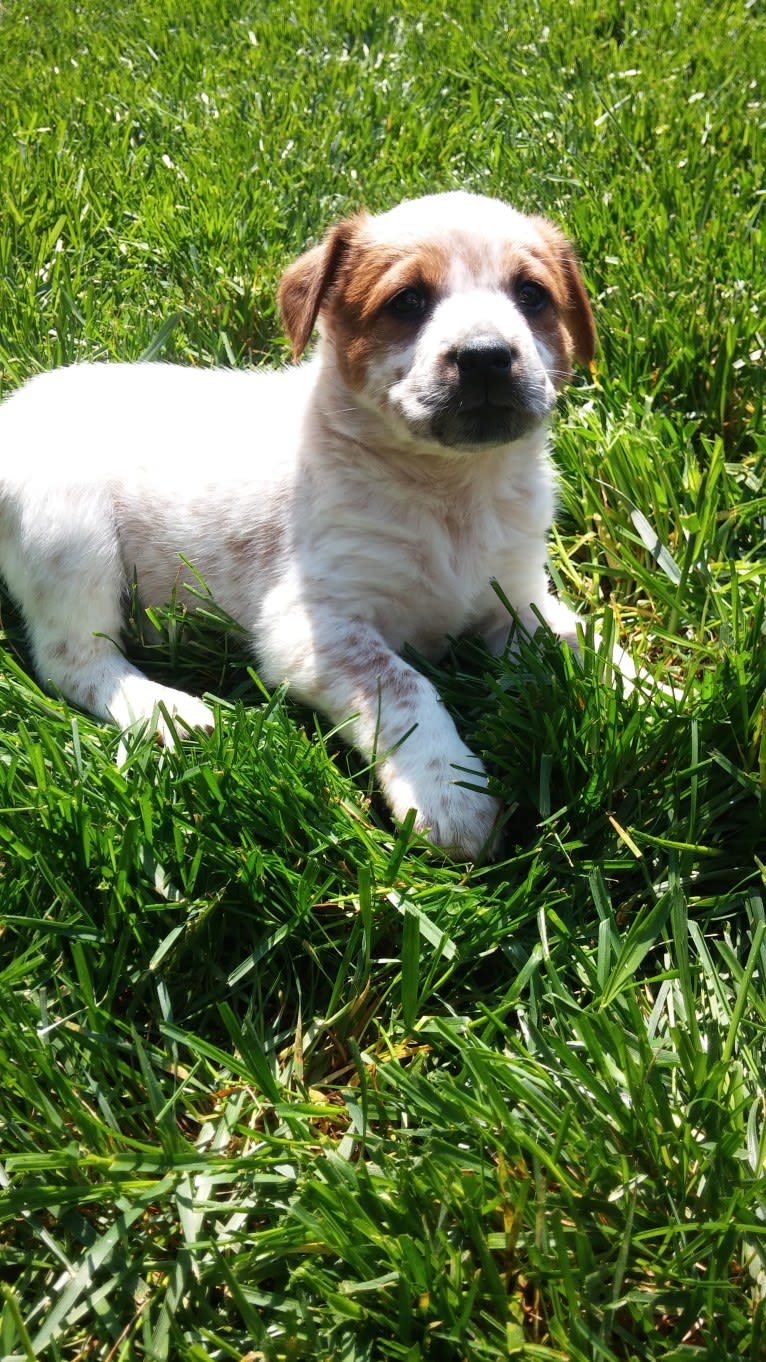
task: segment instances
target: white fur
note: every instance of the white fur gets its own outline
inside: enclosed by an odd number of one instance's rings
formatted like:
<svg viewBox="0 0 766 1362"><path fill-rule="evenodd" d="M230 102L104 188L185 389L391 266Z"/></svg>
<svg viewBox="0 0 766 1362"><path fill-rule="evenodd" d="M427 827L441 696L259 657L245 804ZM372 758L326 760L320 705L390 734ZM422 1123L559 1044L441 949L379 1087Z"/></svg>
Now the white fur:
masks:
<svg viewBox="0 0 766 1362"><path fill-rule="evenodd" d="M533 628L535 606L561 635L574 639L574 617L549 594L545 542L554 505L554 481L546 445L546 418L553 404L552 359L492 271L492 244L497 235L529 232L528 220L504 205L462 194L412 202L368 223L381 242L440 232L446 217L487 246L481 280L458 260L444 295L418 337L375 357L360 391L351 391L339 372L329 327L310 361L279 372L200 371L161 364L77 366L34 378L0 408L0 572L24 613L38 676L75 703L123 727L150 718L160 702L183 727L210 726L212 712L198 699L152 683L127 661L118 647L127 590L135 572L142 602L160 605L192 578L181 557L200 573L218 604L249 631L263 677L270 686L287 679L295 696L335 720L366 757L377 756L379 781L397 820L415 807L418 827L452 853L474 857L491 842L499 804L486 793L483 763L464 745L432 684L397 656L405 643L436 659L450 636L477 631L497 651L504 645L509 621L491 586L494 578ZM518 350L537 421L527 433L505 446L446 451L422 428L421 393L437 382L436 361L458 338L500 333ZM157 728L167 741L173 737L161 716Z"/></svg>

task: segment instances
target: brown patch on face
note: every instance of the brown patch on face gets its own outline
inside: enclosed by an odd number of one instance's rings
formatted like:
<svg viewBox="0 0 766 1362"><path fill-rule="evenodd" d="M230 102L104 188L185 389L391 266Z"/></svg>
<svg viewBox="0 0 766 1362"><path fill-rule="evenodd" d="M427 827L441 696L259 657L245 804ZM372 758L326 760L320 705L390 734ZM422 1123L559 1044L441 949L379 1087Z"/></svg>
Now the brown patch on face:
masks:
<svg viewBox="0 0 766 1362"><path fill-rule="evenodd" d="M368 323L397 292L408 287L421 287L433 297L443 292L450 264L449 253L440 243L421 243L416 246L372 243L367 245L360 244L354 258L348 260L342 289L341 306L353 312L355 320Z"/></svg>
<svg viewBox="0 0 766 1362"><path fill-rule="evenodd" d="M390 245L360 241L346 259L338 288L328 308L327 325L335 343L341 373L353 389L363 386L370 360L382 352L399 349L414 337L421 323L426 320L434 303L445 293L450 263L449 251L444 245L434 242L415 245ZM422 315L399 315L387 306L395 296L407 289L417 290L423 295L426 304Z"/></svg>
<svg viewBox="0 0 766 1362"><path fill-rule="evenodd" d="M537 217L530 220L542 238L543 248L538 257L553 284L552 293L576 359L585 366L589 365L595 357L596 328L589 300L583 284L576 255L571 245L562 232L546 219Z"/></svg>
<svg viewBox="0 0 766 1362"><path fill-rule="evenodd" d="M555 366L550 376L556 387L561 388L570 375L573 355L583 364L591 363L595 345L595 328L589 303L580 278L575 256L565 237L544 218L530 219L542 239L538 244L532 240L523 244L506 246L502 254L502 273L505 286L523 312L529 328L555 357ZM550 295L551 303L538 311L524 309L523 302L517 295L519 288L525 283L539 284Z"/></svg>
<svg viewBox="0 0 766 1362"><path fill-rule="evenodd" d="M527 322L533 334L555 356L555 366L548 375L557 389L561 389L571 375L572 367L573 343L568 329L560 312L560 304L544 308L539 315L527 316Z"/></svg>

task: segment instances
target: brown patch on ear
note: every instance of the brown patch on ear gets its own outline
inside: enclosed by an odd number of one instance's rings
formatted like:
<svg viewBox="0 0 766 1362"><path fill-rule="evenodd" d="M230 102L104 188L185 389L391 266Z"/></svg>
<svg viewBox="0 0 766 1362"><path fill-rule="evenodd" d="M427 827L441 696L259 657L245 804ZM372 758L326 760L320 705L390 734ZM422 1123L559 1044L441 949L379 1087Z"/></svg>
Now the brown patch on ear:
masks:
<svg viewBox="0 0 766 1362"><path fill-rule="evenodd" d="M596 329L590 303L582 279L576 254L569 242L562 232L545 218L533 218L534 223L546 243L558 272L562 278L565 296L562 319L572 341L576 359L586 367L591 364L595 356Z"/></svg>
<svg viewBox="0 0 766 1362"><path fill-rule="evenodd" d="M293 359L298 360L307 346L322 305L335 282L352 240L365 215L360 214L336 224L327 234L321 244L300 256L283 274L278 291L278 303L285 331L292 345Z"/></svg>
<svg viewBox="0 0 766 1362"><path fill-rule="evenodd" d="M576 256L570 247L566 258L563 262L567 283L569 307L565 316L565 323L573 339L575 356L582 365L588 366L594 361L596 344L596 329L590 302L583 284Z"/></svg>

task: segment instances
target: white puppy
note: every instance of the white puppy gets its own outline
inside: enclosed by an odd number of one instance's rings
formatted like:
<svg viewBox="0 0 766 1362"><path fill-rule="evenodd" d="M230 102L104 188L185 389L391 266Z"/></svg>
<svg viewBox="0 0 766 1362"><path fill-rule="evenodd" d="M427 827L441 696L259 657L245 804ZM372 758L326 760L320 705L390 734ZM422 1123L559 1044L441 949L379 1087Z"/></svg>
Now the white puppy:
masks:
<svg viewBox="0 0 766 1362"><path fill-rule="evenodd" d="M286 271L279 290L283 321L298 359L318 320L321 338L313 359L279 372L202 371L165 365L80 365L34 378L0 408L0 571L25 617L35 666L42 681L84 708L123 727L155 717L161 737L173 738L159 705L183 728L209 727L212 713L198 698L152 683L118 649L127 594L135 575L143 604L162 604L192 579L183 558L201 575L218 604L249 631L261 674L271 686L286 678L294 695L338 723L364 756L377 758L378 779L397 820L416 809L416 827L454 855L476 857L491 841L499 804L488 794L482 761L463 743L432 684L398 656L405 643L436 659L450 636L477 632L496 651L504 647L510 621L491 584L494 580L533 629L537 610L561 636L574 640L574 616L549 593L545 544L554 507L554 479L547 449L547 421L574 357L586 365L594 354L594 325L573 252L556 227L488 198L452 193L409 201L376 218L361 214L341 223Z"/></svg>

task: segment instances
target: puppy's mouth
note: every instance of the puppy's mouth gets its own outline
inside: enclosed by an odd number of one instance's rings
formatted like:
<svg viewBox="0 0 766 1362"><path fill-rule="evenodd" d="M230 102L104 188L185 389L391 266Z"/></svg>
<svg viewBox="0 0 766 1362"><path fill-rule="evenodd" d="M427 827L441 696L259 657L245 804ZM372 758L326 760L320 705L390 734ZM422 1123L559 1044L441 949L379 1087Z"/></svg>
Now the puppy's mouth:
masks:
<svg viewBox="0 0 766 1362"><path fill-rule="evenodd" d="M505 445L521 438L539 425L547 413L537 408L518 402L465 402L456 397L441 409L433 413L431 420L431 434L443 445L449 448L495 446Z"/></svg>

